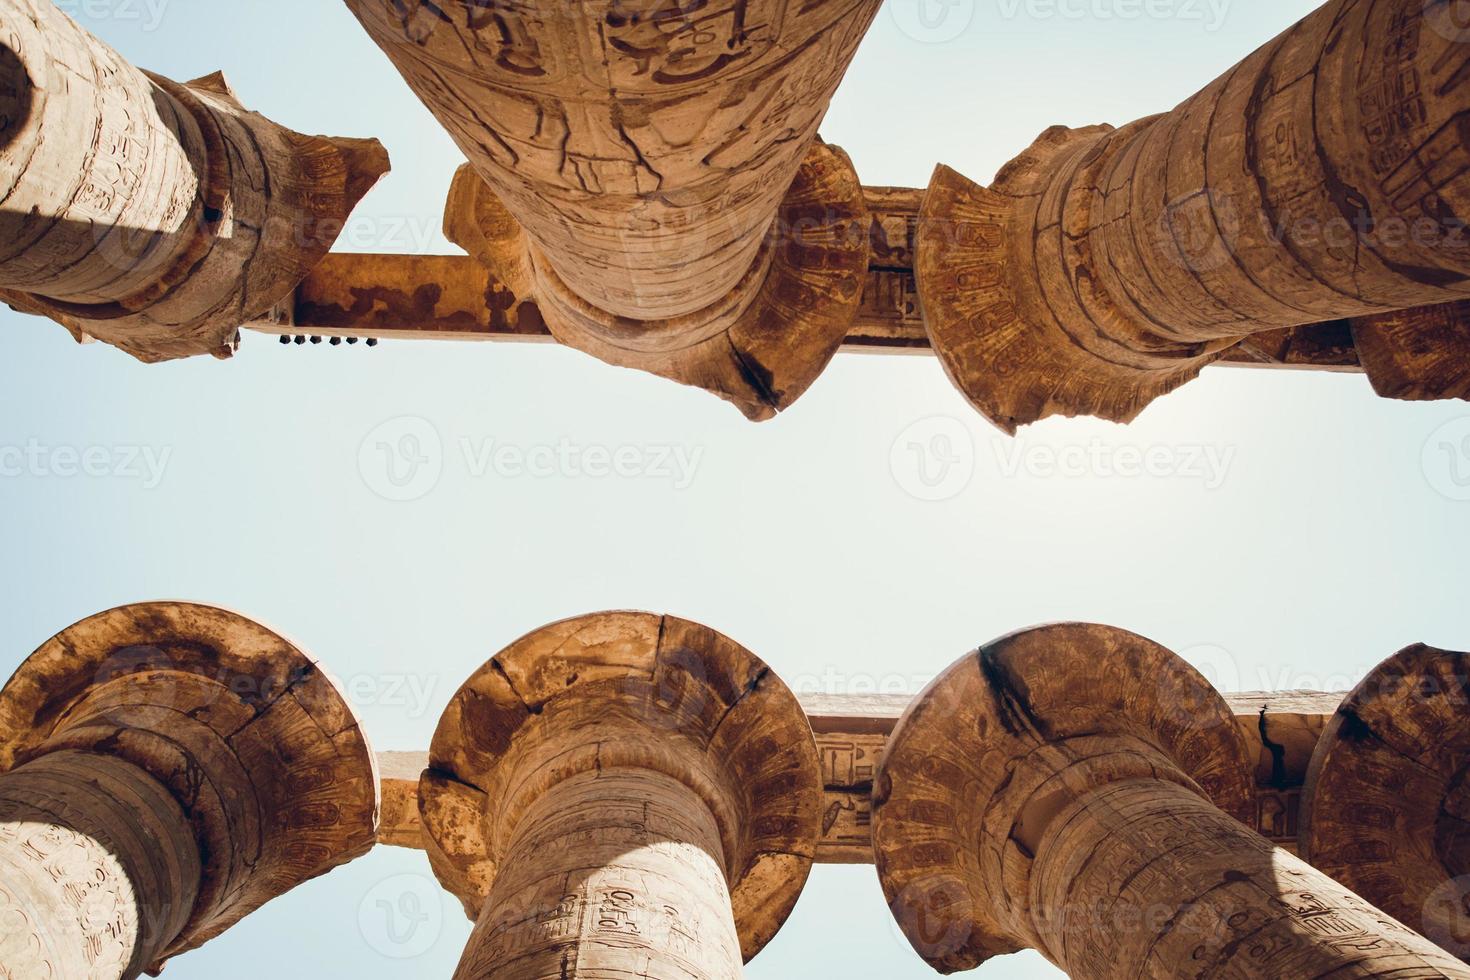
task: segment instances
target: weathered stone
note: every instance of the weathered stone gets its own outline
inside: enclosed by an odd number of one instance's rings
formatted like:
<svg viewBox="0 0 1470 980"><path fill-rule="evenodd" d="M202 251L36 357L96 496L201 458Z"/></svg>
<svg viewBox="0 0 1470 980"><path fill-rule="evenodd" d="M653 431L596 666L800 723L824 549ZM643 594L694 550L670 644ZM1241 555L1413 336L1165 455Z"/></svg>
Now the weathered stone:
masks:
<svg viewBox="0 0 1470 980"><path fill-rule="evenodd" d="M1470 186L1464 179L1470 160L1462 119L1470 112L1470 52L1448 0L1332 0L1170 113L1114 128L1050 129L986 189L941 166L926 197L918 244L918 287L932 343L954 381L981 413L1006 430L1058 413L1130 421L1152 400L1184 383L1255 333L1459 300L1470 296ZM1393 376L1411 365L1381 371L1380 389L1399 396L1462 395L1470 375L1470 346L1463 335L1440 331L1437 362L1415 361L1434 374L1404 385Z"/></svg>
<svg viewBox="0 0 1470 980"><path fill-rule="evenodd" d="M772 0L745 0L717 9L647 0L550 5L380 0L346 0L355 15L463 150L473 170L457 179L446 214L446 231L523 298L535 298L557 339L615 364L637 368L714 391L753 418L768 418L800 396L834 354L859 310L868 254L868 215L861 188L845 154L817 142L818 123L880 4L875 0L828 0L795 8Z"/></svg>
<svg viewBox="0 0 1470 980"><path fill-rule="evenodd" d="M0 298L17 308L56 319L77 336L105 340L148 362L200 354L231 355L239 326L257 318L286 296L330 249L355 205L388 168L387 155L376 141L303 136L244 109L219 74L182 84L142 71L92 36L47 0L0 0Z"/></svg>
<svg viewBox="0 0 1470 980"><path fill-rule="evenodd" d="M563 977L657 976L732 980L784 923L807 879L821 825L821 783L812 731L795 697L755 656L714 631L672 617L608 612L550 625L513 644L473 676L451 702L438 728L420 787L420 806L432 864L442 883L459 897L477 924L456 976L520 980Z"/></svg>
<svg viewBox="0 0 1470 980"><path fill-rule="evenodd" d="M952 667L905 713L886 752L874 791L874 841L879 874L892 910L916 950L942 973L969 969L996 955L1033 947L1078 980L1133 977L1470 977L1458 961L1319 872L1242 825L1251 816L1253 760L1225 702L1194 669L1162 647L1124 631L1093 625L1065 624L1018 633L983 648Z"/></svg>
<svg viewBox="0 0 1470 980"><path fill-rule="evenodd" d="M148 603L116 609L80 622L48 641L24 663L0 693L0 964L7 976L87 980L129 979L213 938L267 901L365 852L375 840L378 780L372 755L348 704L312 661L282 637L231 612L185 603Z"/></svg>
<svg viewBox="0 0 1470 980"><path fill-rule="evenodd" d="M1312 758L1301 813L1301 852L1312 864L1461 958L1470 959L1470 803L1465 779L1470 770L1470 655L1417 645L1400 652L1375 669L1349 696L1329 722Z"/></svg>

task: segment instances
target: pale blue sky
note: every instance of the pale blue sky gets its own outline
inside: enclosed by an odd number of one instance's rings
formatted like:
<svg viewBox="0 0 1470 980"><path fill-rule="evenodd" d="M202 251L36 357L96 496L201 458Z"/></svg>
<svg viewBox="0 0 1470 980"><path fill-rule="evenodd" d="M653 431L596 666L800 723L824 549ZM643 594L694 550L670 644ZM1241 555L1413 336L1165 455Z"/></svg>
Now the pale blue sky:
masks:
<svg viewBox="0 0 1470 980"><path fill-rule="evenodd" d="M1470 406L1380 402L1362 377L1218 370L1153 406L1134 427L1052 420L1007 440L968 410L931 358L843 356L788 416L756 427L715 399L549 347L388 343L378 348L283 347L250 334L237 359L145 367L100 344L78 349L58 327L0 312L0 509L10 543L0 677L58 628L120 602L169 597L225 603L290 633L345 681L379 749L423 748L445 701L476 666L522 632L566 615L613 607L653 608L709 623L754 649L794 686L916 688L974 645L1015 628L1057 619L1094 619L1141 631L1190 656L1227 688L1347 687L1387 655L1413 640L1470 649L1463 566L1470 521ZM1048 125L1125 121L1170 107L1315 5L1295 0L961 0L921 21L909 0L881 14L830 114L824 136L849 150L867 183L921 186L940 159L983 181ZM457 153L340 4L331 0L77 0L64 6L136 63L182 79L224 67L245 103L301 130L383 138L396 170L366 201L349 233L348 250L449 251L436 229ZM171 980L283 977L449 977L469 929L460 911L435 894L419 854L384 849L273 904L217 942L170 965ZM748 971L750 978L932 976L891 928L872 869L819 868L790 924ZM637 476L533 475L513 463L631 447ZM395 489L378 448L416 434L440 470ZM112 477L68 475L67 452L98 447L115 463ZM990 964L985 977L1055 976L1033 955ZM1150 448L1155 475L1116 473ZM658 466L666 450L687 472Z"/></svg>

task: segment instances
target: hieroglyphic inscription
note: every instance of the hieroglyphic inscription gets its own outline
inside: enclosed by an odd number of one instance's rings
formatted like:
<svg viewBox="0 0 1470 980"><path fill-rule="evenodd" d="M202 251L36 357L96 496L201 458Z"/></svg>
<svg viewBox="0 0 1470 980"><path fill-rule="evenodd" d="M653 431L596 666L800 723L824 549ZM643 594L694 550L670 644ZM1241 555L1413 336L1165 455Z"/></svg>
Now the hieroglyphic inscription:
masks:
<svg viewBox="0 0 1470 980"><path fill-rule="evenodd" d="M233 351L236 331L286 296L330 247L357 201L387 168L386 155L375 142L302 136L243 109L217 74L181 85L133 66L47 0L0 0L0 234L0 298L28 312L49 316L76 334L110 342L147 361Z"/></svg>
<svg viewBox="0 0 1470 980"><path fill-rule="evenodd" d="M1408 978L1470 978L1470 970L1433 944L1253 831L1256 758L1225 699L1176 654L1135 634L1093 624L1062 623L1011 634L957 661L909 708L886 750L875 790L874 839L878 870L891 908L916 951L941 972L958 972L1022 948L1038 949L1069 975L1087 980L1257 977L1394 976Z"/></svg>
<svg viewBox="0 0 1470 980"><path fill-rule="evenodd" d="M648 975L696 980L739 980L741 957L724 876L716 860L722 850L718 829L702 800L670 777L628 768L572 778L553 788L520 819L512 844L456 975L461 980L554 980L567 975L594 975L636 967Z"/></svg>
<svg viewBox="0 0 1470 980"><path fill-rule="evenodd" d="M225 610L185 603L142 603L96 615L55 636L24 663L0 695L0 800L17 802L102 842L120 859L138 909L131 972L161 969L164 961L212 939L266 902L366 851L375 839L377 800L372 758L351 711L331 680L295 647L265 628ZM48 811L38 800L60 801ZM65 977L91 975L72 969Z"/></svg>
<svg viewBox="0 0 1470 980"><path fill-rule="evenodd" d="M714 3L667 0L618 0L547 8L517 1L486 6L466 0L348 1L351 8L576 295L608 313L641 321L683 316L717 305L747 276L839 82L878 5L872 0L838 0L794 6L773 0L730 0Z"/></svg>
<svg viewBox="0 0 1470 980"><path fill-rule="evenodd" d="M918 282L932 340L949 374L979 410L1006 430L1052 415L1095 415L1124 423L1255 334L1415 307L1448 304L1470 297L1470 194L1466 191L1470 159L1462 133L1470 103L1464 26L1443 23L1453 5L1412 0L1332 0L1172 111L1123 126L1048 130L986 189L940 167L926 198L919 239ZM1416 379L1418 392L1463 386L1470 348L1462 348L1442 366L1447 383Z"/></svg>
<svg viewBox="0 0 1470 980"><path fill-rule="evenodd" d="M831 863L867 863L871 861L871 792L873 779L886 742L884 734L866 734L847 736L836 734L818 734L817 739L822 766L825 796L822 839L819 845L819 860Z"/></svg>

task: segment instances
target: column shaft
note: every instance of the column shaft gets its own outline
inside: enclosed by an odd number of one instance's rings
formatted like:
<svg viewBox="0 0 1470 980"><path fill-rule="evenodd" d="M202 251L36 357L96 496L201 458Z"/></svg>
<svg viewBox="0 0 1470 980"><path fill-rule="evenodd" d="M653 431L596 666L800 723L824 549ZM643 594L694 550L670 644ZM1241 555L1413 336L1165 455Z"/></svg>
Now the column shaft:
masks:
<svg viewBox="0 0 1470 980"><path fill-rule="evenodd" d="M90 34L48 0L0 0L0 299L24 311L47 315L74 332L116 345L145 361L234 351L236 330L282 300L332 247L354 205L389 167L383 149L373 141L304 136L244 109L219 74L182 84L142 71Z"/></svg>
<svg viewBox="0 0 1470 980"><path fill-rule="evenodd" d="M1120 317L1124 342L1145 351L1152 340L1205 341L1397 308L1454 300L1470 294L1470 194L1463 177L1470 163L1463 118L1470 109L1470 92L1463 75L1470 47L1435 30L1434 2L1336 0L1298 23L1172 112L1079 142L1058 159L1037 203L1033 233L1038 252L1038 293L1066 301L1071 315L1095 314L1079 276L1087 275ZM1087 244L1069 253L1062 234L1081 225Z"/></svg>
<svg viewBox="0 0 1470 980"><path fill-rule="evenodd" d="M0 777L0 966L4 975L42 980L113 980L136 977L158 960L186 925L200 888L201 864L196 839L185 815L169 792L145 771L119 758L60 750Z"/></svg>
<svg viewBox="0 0 1470 980"><path fill-rule="evenodd" d="M941 167L926 198L917 257L918 285L931 338L955 382L991 420L1008 429L1054 414L1089 414L1125 422L1253 333L1454 301L1470 297L1470 121L1469 46L1448 0L1332 0L1172 111L1123 126L1048 130L985 189ZM1458 350L1432 367L1445 377L1414 377L1410 390L1457 390L1468 354ZM1365 363L1386 386L1411 365L1384 364L1381 357Z"/></svg>
<svg viewBox="0 0 1470 980"><path fill-rule="evenodd" d="M718 305L744 309L764 276L750 274L780 204L817 132L817 127L878 6L874 0L849 0L798 7L771 0L749 0L723 5L657 0L601 0L553 5L401 2L346 0L355 14L530 236L567 288L601 311L641 321L681 317ZM748 293L745 305L727 302L738 284Z"/></svg>
<svg viewBox="0 0 1470 980"><path fill-rule="evenodd" d="M207 149L197 122L179 101L71 20L50 8L50 0L8 0L0 6L0 148L0 286L76 303L100 303L124 298L144 288L177 261L204 225L203 176Z"/></svg>
<svg viewBox="0 0 1470 980"><path fill-rule="evenodd" d="M705 801L677 780L649 770L623 769L578 775L549 789L519 820L510 848L456 975L459 980L554 980L569 976L599 980L641 977L739 980L742 957L722 862L720 832Z"/></svg>
<svg viewBox="0 0 1470 980"><path fill-rule="evenodd" d="M1470 969L1310 866L1265 840L1184 786L1151 778L1108 784L1062 806L1039 844L1029 880L1033 924L1049 958L1079 980L1143 977L1171 980L1178 977L1376 977L1415 978L1470 977Z"/></svg>

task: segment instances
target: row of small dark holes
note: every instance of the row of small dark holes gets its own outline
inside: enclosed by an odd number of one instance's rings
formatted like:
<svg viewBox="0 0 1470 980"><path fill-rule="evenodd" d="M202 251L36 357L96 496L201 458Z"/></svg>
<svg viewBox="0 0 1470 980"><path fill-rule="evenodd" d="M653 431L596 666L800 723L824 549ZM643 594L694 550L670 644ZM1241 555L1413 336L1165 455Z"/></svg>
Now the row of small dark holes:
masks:
<svg viewBox="0 0 1470 980"><path fill-rule="evenodd" d="M288 345L294 343L298 345L304 345L309 341L313 345L322 343L324 338L320 336L286 335L280 335L279 342L283 345ZM331 346L338 346L342 343L344 338L335 336L328 339ZM377 338L368 338L365 343L369 347L376 347L379 342ZM359 339L355 337L349 337L344 340L349 345L356 345Z"/></svg>

